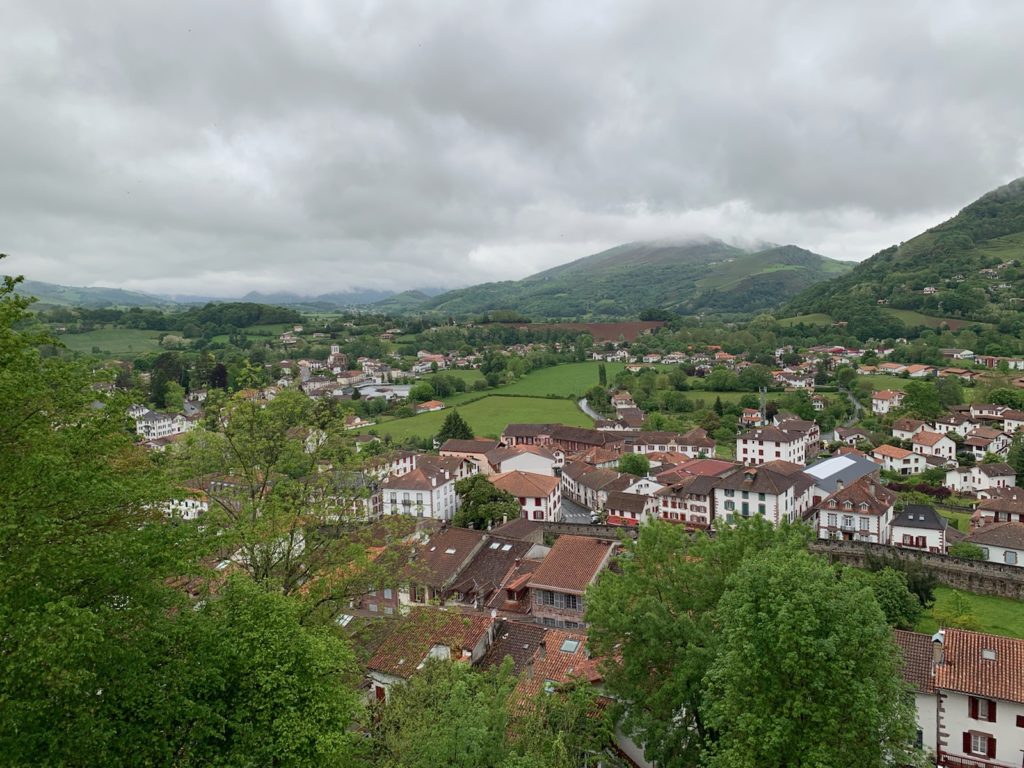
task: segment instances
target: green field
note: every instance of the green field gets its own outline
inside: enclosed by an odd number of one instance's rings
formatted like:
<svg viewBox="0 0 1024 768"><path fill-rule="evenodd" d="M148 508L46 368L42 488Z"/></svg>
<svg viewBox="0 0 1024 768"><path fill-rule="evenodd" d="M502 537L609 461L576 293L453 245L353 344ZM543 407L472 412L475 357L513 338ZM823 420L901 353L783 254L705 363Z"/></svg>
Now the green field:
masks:
<svg viewBox="0 0 1024 768"><path fill-rule="evenodd" d="M580 411L571 400L545 398L488 396L458 408L458 412L464 417L478 437L498 437L508 423L559 423L574 426L589 427L594 426L592 420ZM370 429L381 435L389 435L398 440L410 437L428 438L438 431L447 413L446 409L407 418L382 422Z"/></svg>
<svg viewBox="0 0 1024 768"><path fill-rule="evenodd" d="M888 375L862 375L857 378L867 383L873 391L888 390L904 391L907 385L912 379Z"/></svg>
<svg viewBox="0 0 1024 768"><path fill-rule="evenodd" d="M807 325L831 325L833 321L829 315L824 313L814 313L785 318L778 321L781 326L787 327L803 323Z"/></svg>
<svg viewBox="0 0 1024 768"><path fill-rule="evenodd" d="M478 381L483 381L485 376L477 369L451 369L440 371L437 373L429 373L422 376L424 380L429 381L432 377L440 375L448 376L465 381L469 386Z"/></svg>
<svg viewBox="0 0 1024 768"><path fill-rule="evenodd" d="M899 320L909 327L920 326L931 328L937 328L943 324L948 325L950 329L955 331L967 326L977 325L986 327L990 324L966 320L928 316L916 311L883 307L883 312Z"/></svg>
<svg viewBox="0 0 1024 768"><path fill-rule="evenodd" d="M158 331L127 329L105 329L75 334L63 334L58 337L70 351L91 354L95 346L102 352L118 356L127 356L138 355L159 349Z"/></svg>
<svg viewBox="0 0 1024 768"><path fill-rule="evenodd" d="M589 389L598 384L598 372L600 363L593 361L587 362L571 363L534 370L517 380L496 390L494 392L537 396L555 395L560 397L581 396ZM624 363L605 363L609 386L617 373L624 369Z"/></svg>
<svg viewBox="0 0 1024 768"><path fill-rule="evenodd" d="M1024 603L1008 598L978 595L967 592L962 592L970 604L972 611L980 625L980 631L992 634L1024 638ZM935 588L936 605L921 618L914 630L932 635L940 627L934 616L935 609L951 606L954 590L943 585Z"/></svg>
<svg viewBox="0 0 1024 768"><path fill-rule="evenodd" d="M942 516L951 522L960 532L967 533L970 531L970 523L972 515L968 512L955 512L945 509L936 507L936 511Z"/></svg>

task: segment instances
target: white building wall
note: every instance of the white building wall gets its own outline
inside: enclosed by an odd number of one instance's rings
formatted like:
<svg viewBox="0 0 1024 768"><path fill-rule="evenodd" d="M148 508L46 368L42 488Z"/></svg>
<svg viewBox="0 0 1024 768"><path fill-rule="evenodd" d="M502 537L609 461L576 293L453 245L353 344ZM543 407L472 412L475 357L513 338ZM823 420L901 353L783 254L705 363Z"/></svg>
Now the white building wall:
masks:
<svg viewBox="0 0 1024 768"><path fill-rule="evenodd" d="M944 754L977 758L981 756L965 754L963 750L963 732L983 733L996 738L996 753L992 762L983 764L997 766L1020 766L1024 744L1024 729L1016 726L1016 718L1024 715L1024 705L1002 700L996 702L996 721L978 720L970 718L969 696L961 693L942 690L940 694L939 720L940 732L949 735L942 738L939 745Z"/></svg>

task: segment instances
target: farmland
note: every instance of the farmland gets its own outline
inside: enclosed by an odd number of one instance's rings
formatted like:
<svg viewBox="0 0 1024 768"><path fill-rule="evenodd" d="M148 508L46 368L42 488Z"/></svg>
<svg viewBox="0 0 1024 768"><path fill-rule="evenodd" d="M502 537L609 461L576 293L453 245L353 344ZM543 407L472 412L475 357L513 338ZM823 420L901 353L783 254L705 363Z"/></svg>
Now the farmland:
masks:
<svg viewBox="0 0 1024 768"><path fill-rule="evenodd" d="M589 427L593 425L591 419L583 414L572 400L531 397L503 397L497 394L478 399L458 408L458 412L469 424L478 437L497 437L509 423L522 422L545 423L559 423L575 426ZM398 420L385 421L369 429L381 435L390 435L398 441L409 437L427 438L437 433L447 413L447 409Z"/></svg>
<svg viewBox="0 0 1024 768"><path fill-rule="evenodd" d="M128 356L139 355L159 349L159 331L128 329L104 329L74 334L62 334L58 338L70 351L91 354L95 348L115 356Z"/></svg>
<svg viewBox="0 0 1024 768"><path fill-rule="evenodd" d="M978 325L985 326L989 324L965 320L930 316L913 310L896 309L886 307L881 311L899 320L909 327L924 326L930 328L937 328L945 324L952 330L956 331L968 326Z"/></svg>
<svg viewBox="0 0 1024 768"><path fill-rule="evenodd" d="M789 327L803 323L806 325L831 325L833 321L831 317L824 313L813 313L786 318L779 320L779 324L784 327Z"/></svg>

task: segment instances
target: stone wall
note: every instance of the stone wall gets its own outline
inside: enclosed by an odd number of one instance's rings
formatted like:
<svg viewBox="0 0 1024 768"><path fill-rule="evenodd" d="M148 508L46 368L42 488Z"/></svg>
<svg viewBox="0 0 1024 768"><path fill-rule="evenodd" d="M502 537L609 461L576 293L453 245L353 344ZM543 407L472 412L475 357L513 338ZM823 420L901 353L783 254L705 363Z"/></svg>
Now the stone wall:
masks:
<svg viewBox="0 0 1024 768"><path fill-rule="evenodd" d="M950 587L978 594L999 596L1024 600L1024 568L995 563L972 561L942 555L861 542L815 540L808 546L811 552L827 556L833 562L839 562L858 567L864 567L870 554L877 557L893 557L903 560L917 560L933 573L940 583Z"/></svg>

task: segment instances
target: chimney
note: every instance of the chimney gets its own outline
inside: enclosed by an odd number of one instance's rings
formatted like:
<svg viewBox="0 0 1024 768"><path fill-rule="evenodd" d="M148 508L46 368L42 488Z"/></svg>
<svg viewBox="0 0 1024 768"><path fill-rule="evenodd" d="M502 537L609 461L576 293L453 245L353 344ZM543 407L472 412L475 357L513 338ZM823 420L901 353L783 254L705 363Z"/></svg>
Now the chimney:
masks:
<svg viewBox="0 0 1024 768"><path fill-rule="evenodd" d="M934 676L937 666L944 664L944 637L945 631L940 628L932 637L933 648L932 669L932 673Z"/></svg>
<svg viewBox="0 0 1024 768"><path fill-rule="evenodd" d="M836 481L836 490L839 491L843 490L845 486L844 482L840 479Z"/></svg>
<svg viewBox="0 0 1024 768"><path fill-rule="evenodd" d="M546 659L546 639L540 641L538 651L538 658L542 659Z"/></svg>

